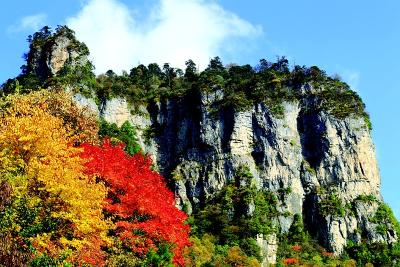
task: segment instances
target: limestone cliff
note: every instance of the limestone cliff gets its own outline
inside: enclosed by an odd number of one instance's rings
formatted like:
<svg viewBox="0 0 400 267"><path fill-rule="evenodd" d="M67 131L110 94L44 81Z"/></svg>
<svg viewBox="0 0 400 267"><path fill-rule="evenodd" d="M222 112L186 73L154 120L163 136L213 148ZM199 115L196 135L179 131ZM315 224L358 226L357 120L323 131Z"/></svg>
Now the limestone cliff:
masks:
<svg viewBox="0 0 400 267"><path fill-rule="evenodd" d="M294 214L302 214L308 229L316 237L329 249L337 254L341 253L348 240L359 241L363 238L373 241L395 242L398 238L391 224L385 233L375 230L380 225L371 222L381 200L379 171L369 130L362 118L354 117L338 119L323 110L312 110L312 99L306 97L300 101L284 102L284 115L278 118L272 114L265 103L259 103L246 111L223 110L217 113L211 112L212 106L222 93L218 91L216 93L199 95L193 106L193 97L189 103L184 100L166 100L141 108L140 114L133 113L134 107L129 105L125 99L118 98L105 102L96 112L110 122L121 124L127 120L137 127L140 144L154 157L160 172L172 182L178 205L190 212L204 204L205 200L213 197L228 181L232 180L236 169L242 165L248 165L260 188L265 188L277 193L285 189L288 193L279 200L279 209L284 215L278 217L276 222L283 233L289 230ZM270 263L275 261L276 239L272 236L259 238L259 242L263 247L266 260ZM330 214L324 211L322 204L329 195L336 195L344 212ZM154 138L145 137L144 132L157 128ZM378 201L372 202L364 201L365 196L372 197ZM82 97L78 96L78 102L85 104Z"/></svg>

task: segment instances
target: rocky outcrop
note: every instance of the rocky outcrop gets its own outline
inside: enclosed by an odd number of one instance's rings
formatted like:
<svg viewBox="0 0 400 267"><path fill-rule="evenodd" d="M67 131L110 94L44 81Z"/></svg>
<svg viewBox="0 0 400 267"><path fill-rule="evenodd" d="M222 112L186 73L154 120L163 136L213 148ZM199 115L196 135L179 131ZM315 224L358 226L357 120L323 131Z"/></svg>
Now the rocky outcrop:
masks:
<svg viewBox="0 0 400 267"><path fill-rule="evenodd" d="M261 250L261 255L263 259L262 264L261 262L262 266L270 266L270 264L275 264L276 262L276 256L278 248L278 244L276 234L273 234L266 237L262 235L258 235L257 238L257 244L260 246Z"/></svg>
<svg viewBox="0 0 400 267"><path fill-rule="evenodd" d="M70 39L64 36L60 36L54 40L54 44L50 51L45 55L47 64L47 66L51 74L53 75L57 74L68 61L73 62L77 59L79 55L80 54L75 51L68 48L71 46Z"/></svg>
<svg viewBox="0 0 400 267"><path fill-rule="evenodd" d="M89 52L87 46L76 39L72 30L64 26L59 26L53 34L50 29L51 28L45 27L39 32L35 33L30 42L30 50L27 56L27 64L24 68L24 74L31 74L36 76L42 82L49 78L56 76L65 67L72 69L76 67L84 66L89 63L91 64L88 59Z"/></svg>
<svg viewBox="0 0 400 267"><path fill-rule="evenodd" d="M324 111L310 108L311 99L283 103L284 111L282 118L276 118L265 103L257 104L245 111L236 111L230 108L219 110L213 105L223 96L218 90L213 93L199 95L181 99L171 99L152 104L147 107L132 107L123 99L119 98L108 101L100 108L99 114L109 121L121 125L126 119L137 127L140 142L153 157L159 170L171 183L175 189L177 204L190 213L204 204L207 199L211 198L233 178L237 168L242 165L247 165L252 173L258 187L278 193L287 192L279 200L278 210L282 215L278 216L276 223L281 232L287 232L292 224L294 214L301 214L308 230L334 253L340 254L349 239L358 242L363 238L375 241L393 242L398 238L393 230L383 234L376 231L377 225L370 221L376 211L381 200L379 171L370 134L363 119L351 116L345 119L338 119ZM265 266L275 261L277 238L258 236L257 240L262 249ZM339 199L341 214L326 214L321 205L324 199L321 189L333 194ZM378 200L373 203L366 203L359 200L359 196L370 196ZM143 132L153 130L152 140L145 140Z"/></svg>

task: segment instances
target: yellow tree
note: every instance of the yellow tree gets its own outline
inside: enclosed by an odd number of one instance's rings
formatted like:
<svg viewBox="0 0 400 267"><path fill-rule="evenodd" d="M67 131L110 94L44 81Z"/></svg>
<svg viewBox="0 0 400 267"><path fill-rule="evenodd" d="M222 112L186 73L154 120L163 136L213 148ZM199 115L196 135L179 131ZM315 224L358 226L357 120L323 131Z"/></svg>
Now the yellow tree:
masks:
<svg viewBox="0 0 400 267"><path fill-rule="evenodd" d="M79 156L81 150L72 145L85 138L85 130L77 132L77 128L71 129L72 124L63 118L54 116L54 112L63 115L69 114L58 107L58 111L49 107L53 102L49 100L49 93L40 92L27 95L16 95L8 97L2 104L0 119L0 179L11 186L15 205L20 207L22 202L27 210L33 210L34 220L31 214L24 219L18 218L20 223L25 223L24 229L17 223L12 227L14 232L24 234L38 251L55 257L63 253L67 253L68 258L76 262L84 262L100 265L102 256L100 246L109 242L107 236L108 222L104 220L102 213L106 191L104 185L83 174L83 161ZM31 229L29 233L25 233L27 228ZM49 223L48 218L53 219Z"/></svg>
<svg viewBox="0 0 400 267"><path fill-rule="evenodd" d="M39 107L52 115L62 119L64 126L67 126L72 133L70 135L78 139L77 142L94 143L98 143L98 123L96 115L92 111L85 107L78 106L73 99L73 95L60 89L55 89L51 90L42 90L30 93L28 97L19 97L18 101L22 101L25 106L35 106ZM7 99L3 102L6 104L16 98L16 95Z"/></svg>

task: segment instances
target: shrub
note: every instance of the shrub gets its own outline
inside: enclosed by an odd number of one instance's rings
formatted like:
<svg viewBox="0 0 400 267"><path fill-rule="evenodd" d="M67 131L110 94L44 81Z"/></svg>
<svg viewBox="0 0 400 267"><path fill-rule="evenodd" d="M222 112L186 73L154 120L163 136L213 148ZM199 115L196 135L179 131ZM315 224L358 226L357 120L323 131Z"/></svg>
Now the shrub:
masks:
<svg viewBox="0 0 400 267"><path fill-rule="evenodd" d="M320 215L325 216L330 216L328 215L334 216L341 217L345 216L346 212L346 209L342 201L335 191L335 190L331 189L333 190L320 189L319 195L318 208Z"/></svg>
<svg viewBox="0 0 400 267"><path fill-rule="evenodd" d="M378 232L382 235L386 235L391 226L396 232L396 233L400 233L400 225L391 209L388 205L384 203L380 203L378 208L375 214L371 219L370 217L370 222L377 224L378 224L377 228L376 228Z"/></svg>

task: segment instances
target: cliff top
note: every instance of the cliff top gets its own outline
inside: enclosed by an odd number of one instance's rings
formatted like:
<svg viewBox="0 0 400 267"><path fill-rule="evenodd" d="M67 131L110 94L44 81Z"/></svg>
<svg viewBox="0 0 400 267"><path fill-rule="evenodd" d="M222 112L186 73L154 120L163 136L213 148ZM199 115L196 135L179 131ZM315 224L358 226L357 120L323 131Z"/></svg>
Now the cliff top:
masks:
<svg viewBox="0 0 400 267"><path fill-rule="evenodd" d="M278 117L284 115L282 101L300 100L311 96L316 99L314 104L320 109L324 109L340 119L352 115L364 117L367 125L371 128L369 117L365 110L365 106L358 94L350 89L348 85L341 80L339 76L331 77L316 66L309 67L297 65L290 69L288 60L284 57L278 57L275 63L262 58L257 66L231 64L224 66L219 57L212 58L207 68L203 71L198 71L196 64L191 60L187 61L185 70L172 67L167 63L161 67L154 63L147 66L141 65L134 67L128 72L118 75L111 70L96 77L93 72L94 68L87 58L89 51L85 44L78 41L75 37L74 32L65 26L58 26L53 33L48 26L29 37L30 50L26 55L26 64L21 67L22 71L21 75L14 79L9 79L3 86L3 93L10 93L16 90L28 91L40 88L66 86L88 97L95 99L97 103L118 96L126 97L130 103L146 103L167 98L177 99L201 92L210 93L220 92L222 97L215 106L216 109L231 107L237 110L244 110L259 102L266 102L270 107L272 112Z"/></svg>

